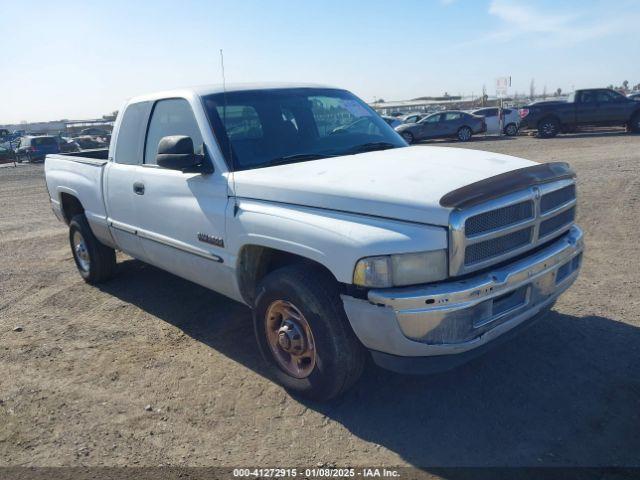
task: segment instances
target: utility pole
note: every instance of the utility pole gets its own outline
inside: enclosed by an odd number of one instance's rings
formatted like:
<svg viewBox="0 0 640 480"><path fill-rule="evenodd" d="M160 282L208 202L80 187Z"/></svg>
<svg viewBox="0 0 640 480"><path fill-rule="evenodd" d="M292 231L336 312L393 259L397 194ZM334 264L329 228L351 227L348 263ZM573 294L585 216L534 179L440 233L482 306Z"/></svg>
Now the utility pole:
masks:
<svg viewBox="0 0 640 480"><path fill-rule="evenodd" d="M533 101L535 97L535 81L532 77L530 85L530 99Z"/></svg>

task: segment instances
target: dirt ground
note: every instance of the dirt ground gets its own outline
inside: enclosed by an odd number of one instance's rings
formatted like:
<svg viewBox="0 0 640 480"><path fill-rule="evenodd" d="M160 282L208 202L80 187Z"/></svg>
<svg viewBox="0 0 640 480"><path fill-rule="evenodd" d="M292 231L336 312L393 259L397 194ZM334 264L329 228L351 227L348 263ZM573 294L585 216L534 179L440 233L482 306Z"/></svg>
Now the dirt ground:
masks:
<svg viewBox="0 0 640 480"><path fill-rule="evenodd" d="M119 256L119 276L99 288L86 285L75 271L64 225L56 221L49 207L42 166L0 167L0 466L148 465L311 466L330 464L341 466L387 465L448 466L640 466L640 266L638 247L640 235L640 136L615 132L564 136L545 141L534 138L478 139L466 145L446 142L434 143L512 154L539 161L568 161L579 174L579 222L586 232L587 250L581 277L550 314L514 340L456 370L429 377L400 376L370 366L355 389L337 402L327 405L296 401L266 377L252 335L249 309L219 295L137 261Z"/></svg>

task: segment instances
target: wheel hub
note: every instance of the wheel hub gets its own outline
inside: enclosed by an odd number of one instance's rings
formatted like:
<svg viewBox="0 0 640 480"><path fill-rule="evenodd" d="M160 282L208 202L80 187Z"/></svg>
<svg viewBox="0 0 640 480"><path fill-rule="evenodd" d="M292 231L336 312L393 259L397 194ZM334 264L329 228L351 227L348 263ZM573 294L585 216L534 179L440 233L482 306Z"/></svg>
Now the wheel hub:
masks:
<svg viewBox="0 0 640 480"><path fill-rule="evenodd" d="M316 355L314 338L310 327L303 314L292 303L282 300L277 300L272 303L267 310L265 316L266 338L270 349L278 365L288 374L296 378L305 378L310 375L316 365Z"/></svg>
<svg viewBox="0 0 640 480"><path fill-rule="evenodd" d="M77 230L73 236L73 249L77 260L80 267L83 271L89 271L90 267L90 256L83 237Z"/></svg>
<svg viewBox="0 0 640 480"><path fill-rule="evenodd" d="M304 337L304 335L299 326L289 320L285 320L278 331L278 344L284 351L298 355L304 352L306 348Z"/></svg>

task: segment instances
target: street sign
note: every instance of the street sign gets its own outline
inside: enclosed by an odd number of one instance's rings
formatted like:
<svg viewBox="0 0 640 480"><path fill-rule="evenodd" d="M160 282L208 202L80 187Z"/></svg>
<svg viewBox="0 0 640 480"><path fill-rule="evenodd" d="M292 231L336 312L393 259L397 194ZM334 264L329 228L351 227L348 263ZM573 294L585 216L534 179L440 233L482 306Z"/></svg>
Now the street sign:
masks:
<svg viewBox="0 0 640 480"><path fill-rule="evenodd" d="M504 98L507 94L508 89L511 85L511 77L500 77L496 79L496 96L500 98Z"/></svg>

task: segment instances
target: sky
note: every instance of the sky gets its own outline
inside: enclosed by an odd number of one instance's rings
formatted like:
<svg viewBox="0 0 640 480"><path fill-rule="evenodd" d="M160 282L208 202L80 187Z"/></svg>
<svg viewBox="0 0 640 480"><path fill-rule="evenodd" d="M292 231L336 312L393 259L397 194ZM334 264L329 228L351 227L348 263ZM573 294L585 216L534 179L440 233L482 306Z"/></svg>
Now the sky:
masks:
<svg viewBox="0 0 640 480"><path fill-rule="evenodd" d="M485 84L489 95L494 94L496 77L512 76L510 93L527 92L533 77L538 92L604 86L628 81L633 85L640 82L640 1L474 0L235 0L145 0L21 1L0 0L0 36L3 52L0 58L0 124L30 121L95 118L119 109L126 98L153 91L221 82L220 49L224 51L226 79L228 83L273 81L321 83L346 88L367 101L383 98L388 101L443 94L479 94Z"/></svg>

